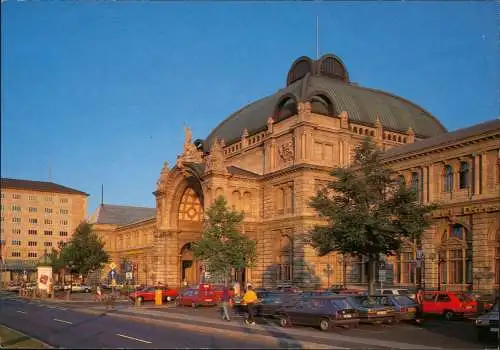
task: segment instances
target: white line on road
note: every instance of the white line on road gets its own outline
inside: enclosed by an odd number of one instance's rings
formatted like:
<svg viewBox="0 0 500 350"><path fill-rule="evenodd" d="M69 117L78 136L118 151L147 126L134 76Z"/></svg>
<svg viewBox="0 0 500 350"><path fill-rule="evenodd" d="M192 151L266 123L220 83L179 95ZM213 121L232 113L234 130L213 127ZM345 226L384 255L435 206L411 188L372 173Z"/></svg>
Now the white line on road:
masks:
<svg viewBox="0 0 500 350"><path fill-rule="evenodd" d="M55 318L53 320L55 321L64 323L69 324L73 324L72 322L59 319Z"/></svg>
<svg viewBox="0 0 500 350"><path fill-rule="evenodd" d="M120 334L117 333L116 335L121 337L137 341L149 344L153 343L152 342L145 340L140 339L128 336Z"/></svg>
<svg viewBox="0 0 500 350"><path fill-rule="evenodd" d="M26 314L26 312L21 310L16 310L16 312L24 314Z"/></svg>

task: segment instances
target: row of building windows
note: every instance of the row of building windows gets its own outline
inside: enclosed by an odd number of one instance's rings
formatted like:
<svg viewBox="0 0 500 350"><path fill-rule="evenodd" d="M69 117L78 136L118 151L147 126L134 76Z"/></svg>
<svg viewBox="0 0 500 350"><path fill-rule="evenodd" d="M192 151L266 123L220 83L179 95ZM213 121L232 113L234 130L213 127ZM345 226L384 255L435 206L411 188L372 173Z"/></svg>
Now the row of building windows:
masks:
<svg viewBox="0 0 500 350"><path fill-rule="evenodd" d="M29 235L36 235L38 234L38 230L32 229L28 230L28 232ZM53 231L49 230L44 230L44 235L48 236L52 236L53 235ZM62 237L68 236L68 232L66 231L60 231L59 234L60 236L64 236ZM21 234L21 230L17 229L13 229L12 232L14 234Z"/></svg>
<svg viewBox="0 0 500 350"><path fill-rule="evenodd" d="M36 258L38 256L37 252L28 252L27 256L30 258ZM12 252L11 255L13 257L21 257L21 252Z"/></svg>
<svg viewBox="0 0 500 350"><path fill-rule="evenodd" d="M21 212L22 210L22 208L18 205L12 205L11 208L12 211L17 212ZM69 212L69 210L67 209L61 209L60 208L59 213L63 215L67 215ZM38 211L36 207L29 207L28 210L28 212L32 213L36 213ZM46 213L44 214L51 214L53 213L53 209L51 208L45 208L44 212ZM2 212L4 210L4 206L2 205L1 204L1 208Z"/></svg>
<svg viewBox="0 0 500 350"><path fill-rule="evenodd" d="M18 194L14 193L13 195L12 193L12 198L16 200L20 200L22 198L21 194ZM37 196L32 195L28 195L28 200L31 201L35 201L37 200ZM53 202L53 197L51 196L44 196L44 200L49 202ZM65 204L69 202L68 198L60 198L60 203ZM2 199L5 198L5 194L3 193L1 193L1 197Z"/></svg>
<svg viewBox="0 0 500 350"><path fill-rule="evenodd" d="M38 224L38 218L29 218L28 221L31 224ZM51 225L53 224L53 220L51 219L44 219L44 224L47 225ZM12 220L13 223L21 223L21 218L19 217L13 217ZM63 220L60 220L60 224L65 226L68 225L69 221L65 219L61 219ZM3 216L1 221L4 221L4 217Z"/></svg>
<svg viewBox="0 0 500 350"><path fill-rule="evenodd" d="M22 245L22 241L20 240L13 240L11 241L12 245L16 246L20 246ZM28 241L28 246L37 246L38 244L38 242L36 241ZM53 243L51 242L44 242L44 246L47 247L52 247Z"/></svg>

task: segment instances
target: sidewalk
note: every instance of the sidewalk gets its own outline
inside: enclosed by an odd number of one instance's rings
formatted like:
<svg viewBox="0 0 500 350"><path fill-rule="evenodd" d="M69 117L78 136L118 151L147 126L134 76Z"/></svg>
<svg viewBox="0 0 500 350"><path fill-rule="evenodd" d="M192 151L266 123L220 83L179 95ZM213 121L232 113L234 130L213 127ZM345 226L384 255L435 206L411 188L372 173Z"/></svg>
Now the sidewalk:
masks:
<svg viewBox="0 0 500 350"><path fill-rule="evenodd" d="M295 328L283 328L270 322L266 325L260 325L250 326L243 324L243 319L235 316L231 322L224 321L217 317L210 317L198 315L191 315L175 313L170 313L166 311L158 311L150 308L134 307L123 307L111 312L107 312L105 307L99 307L93 308L93 312L87 309L81 309L80 312L105 313L109 316L128 317L150 322L163 322L167 321L170 326L175 325L184 328L188 328L194 331L203 331L211 333L220 332L228 336L233 336L240 337L246 334L251 334L255 336L273 337L277 342L286 342L292 345L304 348L325 348L323 347L342 349L354 347L387 348L400 349L439 349L439 348L393 341L388 341L377 339L356 337L356 332L354 331L348 335L344 335L333 332L323 333L319 331L315 332L307 329Z"/></svg>

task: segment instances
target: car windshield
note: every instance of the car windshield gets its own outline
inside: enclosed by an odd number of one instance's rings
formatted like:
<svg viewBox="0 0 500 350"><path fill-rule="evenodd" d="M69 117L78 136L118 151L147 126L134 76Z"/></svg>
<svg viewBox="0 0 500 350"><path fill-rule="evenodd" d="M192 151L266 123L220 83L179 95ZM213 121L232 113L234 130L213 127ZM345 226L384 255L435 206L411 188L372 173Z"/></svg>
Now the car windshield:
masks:
<svg viewBox="0 0 500 350"><path fill-rule="evenodd" d="M407 295L411 293L406 289L399 289L398 292L399 295Z"/></svg>
<svg viewBox="0 0 500 350"><path fill-rule="evenodd" d="M463 302L464 301L471 301L473 300L472 297L467 294L464 294L460 293L462 294L457 294L457 298L461 301Z"/></svg>
<svg viewBox="0 0 500 350"><path fill-rule="evenodd" d="M367 307L380 306L376 298L370 297L361 297L354 299L358 302L357 303L364 307Z"/></svg>
<svg viewBox="0 0 500 350"><path fill-rule="evenodd" d="M406 305L415 304L415 301L408 297L403 295L398 295L400 296L395 296L394 298L397 302L398 304L402 305Z"/></svg>

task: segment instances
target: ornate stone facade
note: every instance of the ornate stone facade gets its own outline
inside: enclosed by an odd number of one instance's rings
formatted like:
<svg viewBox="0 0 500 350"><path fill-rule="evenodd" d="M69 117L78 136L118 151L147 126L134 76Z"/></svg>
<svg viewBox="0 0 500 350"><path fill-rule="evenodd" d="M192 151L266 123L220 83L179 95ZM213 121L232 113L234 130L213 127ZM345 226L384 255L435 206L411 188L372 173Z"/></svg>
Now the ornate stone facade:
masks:
<svg viewBox="0 0 500 350"><path fill-rule="evenodd" d="M425 257L421 271L422 282L427 286L455 289L475 288L489 290L498 286L500 275L499 259L500 243L499 156L500 120L449 133L432 117L428 117L428 127L411 123L390 128L387 113L381 108L371 117L363 116L355 109L343 108L339 99L336 103L317 87L310 89L311 84L320 84L308 73L300 79L304 85L298 87L293 65L289 77L289 88L305 98L297 98L285 92L270 109L272 116L259 115L262 125L254 125L255 120L244 116L245 109L240 110L241 118L229 117L202 143L192 144L190 130L186 128L186 139L183 152L172 169L165 165L161 172L156 191L156 219L128 228L115 228L106 234L112 242L121 234L144 227L144 232L153 232L147 250L152 257L149 262L156 281L178 286L185 280L194 284L200 278L201 266L193 256L189 245L200 238L203 224L203 211L220 195L224 195L232 208L246 213L241 231L257 241L258 258L254 267L245 270L239 278L258 286L271 287L281 283L291 283L301 286L320 286L366 282L364 262L334 253L323 257L318 257L308 240L308 233L314 225L324 223L309 205L309 199L329 181L332 167L349 165L353 149L366 137L372 137L380 148L386 151L384 161L404 177L405 181L419 189L420 201L440 203L440 209L433 214L433 225L425 234L421 243ZM381 276L385 283L403 285L417 284L416 243L411 241L402 251L387 260L385 276ZM347 72L339 75L341 82L333 81L332 86L360 93L357 87L349 85ZM110 243L107 247L113 255L128 254L132 250L120 251ZM234 131L227 127L236 120L241 129ZM452 170L451 176L446 171L448 164ZM318 67L326 61L322 57ZM314 65L310 72L318 72ZM413 113L413 104L407 110Z"/></svg>

